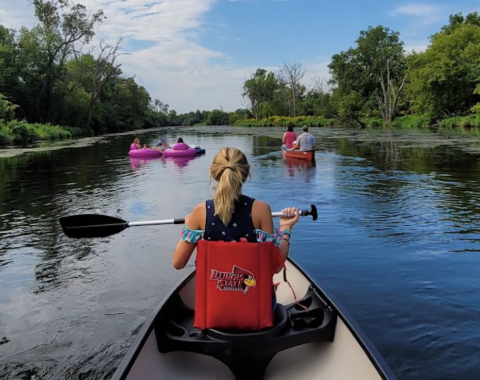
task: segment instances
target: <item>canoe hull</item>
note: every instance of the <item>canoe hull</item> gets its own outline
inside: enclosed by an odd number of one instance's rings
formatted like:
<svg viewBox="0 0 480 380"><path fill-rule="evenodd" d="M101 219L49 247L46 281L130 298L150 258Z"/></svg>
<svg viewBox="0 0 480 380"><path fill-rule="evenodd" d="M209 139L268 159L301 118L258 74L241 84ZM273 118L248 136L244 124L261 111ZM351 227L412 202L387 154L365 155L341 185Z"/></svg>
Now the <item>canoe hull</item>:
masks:
<svg viewBox="0 0 480 380"><path fill-rule="evenodd" d="M264 379L273 380L299 378L303 379L358 380L395 380L396 378L376 350L349 316L316 284L290 259L287 263L288 279L298 296L306 294L313 289L336 315L335 336L332 342L320 341L303 344L278 352L267 367ZM195 299L195 274L193 270L180 284L169 292L147 320L114 375L112 380L195 379L234 379L235 377L226 365L213 357L198 353L181 351L160 353L159 348L163 344L156 339L162 334L156 334L155 328L162 325L163 311L172 299L179 296L185 305L193 308ZM277 299L280 304L287 305L296 302L292 292L279 273L273 282L282 282L277 291Z"/></svg>
<svg viewBox="0 0 480 380"><path fill-rule="evenodd" d="M315 151L305 151L293 150L295 151L287 150L282 148L282 157L285 159L300 160L309 162L314 163L315 161Z"/></svg>

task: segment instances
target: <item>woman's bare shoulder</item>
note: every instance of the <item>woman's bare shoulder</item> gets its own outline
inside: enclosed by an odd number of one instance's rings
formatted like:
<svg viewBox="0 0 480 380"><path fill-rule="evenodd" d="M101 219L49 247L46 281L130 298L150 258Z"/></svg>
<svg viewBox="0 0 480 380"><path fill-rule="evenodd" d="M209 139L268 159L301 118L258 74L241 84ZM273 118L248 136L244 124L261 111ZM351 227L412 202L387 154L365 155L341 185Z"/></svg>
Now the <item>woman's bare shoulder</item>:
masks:
<svg viewBox="0 0 480 380"><path fill-rule="evenodd" d="M273 233L273 222L271 213L271 209L269 204L263 201L255 200L252 206L252 219L254 223L255 228L264 230L264 231L269 233Z"/></svg>
<svg viewBox="0 0 480 380"><path fill-rule="evenodd" d="M204 229L205 225L206 212L206 208L205 203L198 203L193 209L190 216L189 223L189 228L194 229Z"/></svg>
<svg viewBox="0 0 480 380"><path fill-rule="evenodd" d="M266 202L259 200L256 199L253 203L252 208L254 209L251 211L255 212L272 214L271 213L271 209L270 205Z"/></svg>

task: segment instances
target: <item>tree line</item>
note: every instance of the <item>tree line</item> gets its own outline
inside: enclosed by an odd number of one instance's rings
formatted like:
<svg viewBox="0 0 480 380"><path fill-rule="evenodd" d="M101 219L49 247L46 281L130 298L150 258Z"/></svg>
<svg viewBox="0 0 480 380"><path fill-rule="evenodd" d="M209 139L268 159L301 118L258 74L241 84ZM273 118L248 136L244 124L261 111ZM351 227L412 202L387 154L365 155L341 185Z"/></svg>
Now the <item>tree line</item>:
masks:
<svg viewBox="0 0 480 380"><path fill-rule="evenodd" d="M31 0L37 22L32 28L22 27L18 32L0 25L0 143L25 143L35 139L75 136L96 135L109 132L119 132L142 127L146 128L166 125L168 106L157 99L152 100L145 88L137 84L134 77L123 76L120 60L122 39L113 44L109 44L102 40L95 39L95 29L106 17L101 9L91 14L83 4L75 4L67 0Z"/></svg>
<svg viewBox="0 0 480 380"><path fill-rule="evenodd" d="M299 63L281 65L275 72L259 68L244 81L243 90L246 107L229 113L219 109L178 114L162 101L152 98L145 88L137 84L134 77L126 77L121 70L122 39L113 44L96 39L95 30L105 17L102 10L91 13L81 4L75 4L67 0L32 0L37 23L32 28L22 27L18 32L0 25L0 143L26 143L41 139L94 135L170 125L286 125L290 123L317 125L354 124L362 127L392 125L422 128L432 125L458 127L478 127L480 123L480 67L478 60L480 49L480 16L476 13L451 15L447 25L430 37L430 43L424 52L406 52L399 33L380 25L361 32L353 47L332 56L329 68L331 78L327 81L314 76L310 84L302 82L306 72Z"/></svg>
<svg viewBox="0 0 480 380"><path fill-rule="evenodd" d="M307 119L320 125L325 121L336 124L355 124L362 127L392 125L421 128L431 126L470 128L480 126L480 67L478 59L480 51L480 16L475 12L463 17L461 13L449 16L449 23L431 36L429 45L424 52L406 52L399 33L381 25L360 32L354 46L333 56L328 66L331 77L329 81L322 81L317 78L308 86L302 83L305 72L300 64L283 65L275 72L259 68L243 83L243 95L248 102L252 120L240 121L242 125L268 125L271 121L289 123L291 119L303 122Z"/></svg>

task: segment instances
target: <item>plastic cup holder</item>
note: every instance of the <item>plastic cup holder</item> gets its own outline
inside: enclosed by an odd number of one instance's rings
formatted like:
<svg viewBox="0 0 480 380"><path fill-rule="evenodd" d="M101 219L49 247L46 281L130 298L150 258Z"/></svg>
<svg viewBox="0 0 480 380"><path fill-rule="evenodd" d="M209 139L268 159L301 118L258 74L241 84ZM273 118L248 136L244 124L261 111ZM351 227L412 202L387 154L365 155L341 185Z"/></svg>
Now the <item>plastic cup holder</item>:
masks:
<svg viewBox="0 0 480 380"><path fill-rule="evenodd" d="M290 319L292 326L292 328L297 330L299 329L303 330L304 329L314 329L319 327L323 324L324 318L324 311L321 309L316 309L293 314L290 315Z"/></svg>
<svg viewBox="0 0 480 380"><path fill-rule="evenodd" d="M180 337L184 335L185 335L186 331L182 328L176 325L172 324L170 324L167 333L173 336Z"/></svg>

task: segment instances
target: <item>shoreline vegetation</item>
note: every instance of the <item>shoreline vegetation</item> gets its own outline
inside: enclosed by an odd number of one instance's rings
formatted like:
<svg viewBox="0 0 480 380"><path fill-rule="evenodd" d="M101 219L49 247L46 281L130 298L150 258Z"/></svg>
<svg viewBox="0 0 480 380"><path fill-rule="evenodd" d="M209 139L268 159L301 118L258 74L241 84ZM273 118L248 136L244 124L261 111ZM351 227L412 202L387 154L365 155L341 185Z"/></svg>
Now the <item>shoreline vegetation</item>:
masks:
<svg viewBox="0 0 480 380"><path fill-rule="evenodd" d="M480 136L480 115L475 114L466 116L445 118L441 120L438 124L430 124L429 119L411 115L397 117L389 126L382 118L364 118L365 129L386 129L391 128L397 130L428 130L445 134L460 135ZM323 117L300 116L295 118L285 117L274 116L260 120L248 119L240 120L235 123L235 126L248 127L286 127L289 125L299 128L305 125L312 127L341 127L358 128L357 126L349 124L349 125L342 124L340 120L336 119L327 119Z"/></svg>
<svg viewBox="0 0 480 380"><path fill-rule="evenodd" d="M480 51L480 16L476 13L450 15L448 23L430 37L430 43L423 52L406 52L399 33L381 25L362 30L352 48L333 55L329 66L330 79L326 80L314 76L310 83L302 82L306 72L300 63L284 64L274 71L259 68L244 81L242 94L248 108L228 112L218 109L180 114L158 99L153 99L145 88L137 84L134 77L126 77L121 70L122 38L115 45L96 39L96 28L106 17L101 9L91 13L84 5L65 0L32 0L37 23L30 28L24 26L18 31L0 26L0 148L12 145L23 146L41 141L55 141L171 126L201 126L284 127L308 125L314 127L373 129L429 130L448 136L480 136L480 66L476 64ZM83 50L86 45L96 45L95 49Z"/></svg>
<svg viewBox="0 0 480 380"><path fill-rule="evenodd" d="M85 131L77 128L40 124L36 123L30 124L23 121L11 121L3 126L0 119L0 148L10 145L23 146L34 144L43 141L58 141L98 136L102 135L85 134ZM377 118L365 119L365 129L379 129L408 130L428 130L448 136L461 136L480 137L480 115L469 115L471 116L444 118L438 125L430 125L427 120L414 116L405 116L396 118L389 127L382 119ZM278 127L283 129L289 125L300 128L305 124L311 127L346 128L358 129L357 126L341 124L335 119L328 119L321 117L298 116L294 118L273 116L262 120L248 119L238 120L232 127ZM135 133L139 129L123 131L129 133ZM195 124L194 126L210 126L207 124ZM141 128L145 131L154 128ZM168 128L168 125L162 127Z"/></svg>

